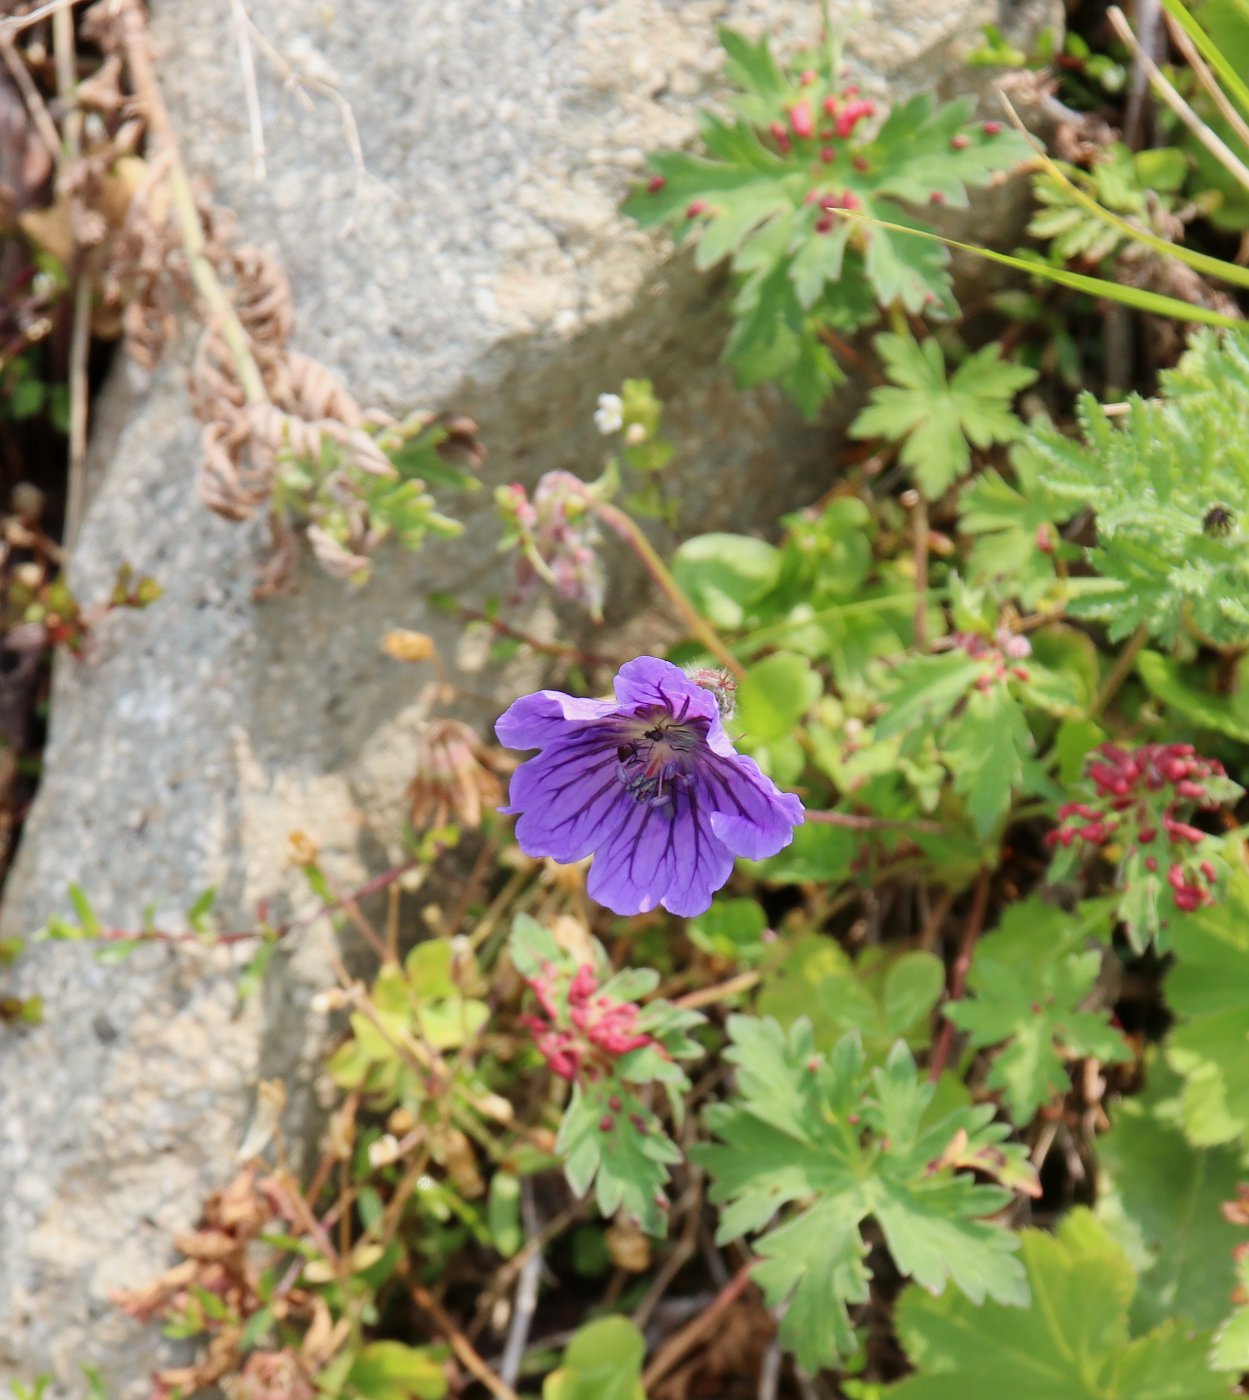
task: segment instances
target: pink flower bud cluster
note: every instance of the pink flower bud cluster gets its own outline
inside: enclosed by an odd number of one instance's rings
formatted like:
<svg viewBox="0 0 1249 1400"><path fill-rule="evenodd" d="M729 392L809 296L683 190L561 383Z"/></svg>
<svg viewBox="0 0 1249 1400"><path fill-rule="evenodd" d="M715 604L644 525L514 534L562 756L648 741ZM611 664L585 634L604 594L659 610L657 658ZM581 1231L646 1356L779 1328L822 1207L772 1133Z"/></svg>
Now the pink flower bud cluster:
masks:
<svg viewBox="0 0 1249 1400"><path fill-rule="evenodd" d="M1099 746L1085 768L1095 791L1094 800L1066 802L1058 809L1059 826L1047 835L1047 844L1069 848L1077 841L1099 847L1114 842L1126 848L1134 845L1147 850L1143 863L1150 873L1158 871L1161 857L1167 861L1167 877L1177 908L1187 913L1212 903L1217 872L1211 860L1192 861L1193 849L1207 839L1206 833L1180 818L1178 810L1188 805L1207 810L1217 808L1223 799L1209 790L1210 781L1225 779L1225 769L1219 761L1198 756L1190 743L1147 744L1131 751L1109 743Z"/></svg>
<svg viewBox="0 0 1249 1400"><path fill-rule="evenodd" d="M634 1003L618 1001L599 992L592 966L584 963L562 990L560 971L553 963L545 962L540 976L526 980L541 1006L542 1016L524 1015L519 1019L533 1034L535 1045L553 1073L571 1082L597 1079L612 1069L613 1063L625 1054L648 1045L659 1045L652 1036L637 1029L639 1009Z"/></svg>
<svg viewBox="0 0 1249 1400"><path fill-rule="evenodd" d="M954 633L953 643L974 659L985 662L985 670L975 683L977 689L987 691L996 683L1006 681L1009 675L1021 681L1027 681L1030 674L1026 667L1016 664L1031 655L1031 644L1025 636L1013 633L1007 626L1000 626L992 641L979 633L965 632Z"/></svg>
<svg viewBox="0 0 1249 1400"><path fill-rule="evenodd" d="M605 592L605 575L597 548L601 536L584 500L584 483L568 472L547 472L539 481L531 500L522 485L515 483L504 489L503 511L514 520L524 546L517 555L515 574L516 591L522 599L530 594L539 576L544 577L560 598L581 605L596 619L601 616Z"/></svg>

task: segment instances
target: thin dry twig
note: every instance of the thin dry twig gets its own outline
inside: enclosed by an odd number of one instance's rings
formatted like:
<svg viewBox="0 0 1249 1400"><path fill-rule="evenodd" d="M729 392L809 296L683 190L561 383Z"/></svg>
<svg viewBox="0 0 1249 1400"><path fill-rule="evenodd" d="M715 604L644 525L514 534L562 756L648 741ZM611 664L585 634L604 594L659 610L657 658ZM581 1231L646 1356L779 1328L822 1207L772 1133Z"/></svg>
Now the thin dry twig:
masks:
<svg viewBox="0 0 1249 1400"><path fill-rule="evenodd" d="M724 1313L736 1302L750 1282L750 1272L754 1262L749 1262L741 1267L729 1282L719 1293L707 1309L665 1342L644 1372L642 1380L643 1388L648 1391L661 1379L684 1359L686 1355L715 1329Z"/></svg>
<svg viewBox="0 0 1249 1400"><path fill-rule="evenodd" d="M499 1400L520 1400L514 1389L500 1379L479 1354L454 1320L427 1288L417 1280L409 1278L405 1283L414 1303L431 1317L447 1339L457 1357L469 1372Z"/></svg>
<svg viewBox="0 0 1249 1400"><path fill-rule="evenodd" d="M0 54L26 106L36 130L54 163L61 159L61 140L55 124L40 93L31 76L28 67L15 47L11 34L6 28L0 27Z"/></svg>
<svg viewBox="0 0 1249 1400"><path fill-rule="evenodd" d="M514 1386L518 1379L538 1302L540 1281L544 1261L540 1246L531 1250L520 1271L508 1335L498 1373L504 1385ZM534 1200L532 1178L527 1176L521 1182L521 1212L527 1240L537 1240L541 1235L541 1225Z"/></svg>
<svg viewBox="0 0 1249 1400"><path fill-rule="evenodd" d="M266 178L265 137L257 85L255 59L249 28L250 22L241 0L230 0L232 22L239 52L239 62L242 75L252 151L252 178L259 183Z"/></svg>
<svg viewBox="0 0 1249 1400"><path fill-rule="evenodd" d="M804 817L808 821L859 831L884 830L910 830L938 834L945 829L940 823L924 819L887 818L831 811L807 810Z"/></svg>
<svg viewBox="0 0 1249 1400"><path fill-rule="evenodd" d="M1165 18L1170 36L1199 82L1215 104L1221 114L1249 149L1249 125L1235 104L1230 101L1210 68L1183 27L1168 13Z"/></svg>
<svg viewBox="0 0 1249 1400"><path fill-rule="evenodd" d="M1108 19L1118 35L1145 69L1155 90L1162 99L1205 147L1245 189L1249 189L1249 169L1194 111L1142 47L1122 11L1115 5L1107 11Z"/></svg>
<svg viewBox="0 0 1249 1400"><path fill-rule="evenodd" d="M78 4L86 3L86 0L47 0L47 2L24 15L7 17L0 20L0 30L7 34L16 34L48 18L69 10Z"/></svg>

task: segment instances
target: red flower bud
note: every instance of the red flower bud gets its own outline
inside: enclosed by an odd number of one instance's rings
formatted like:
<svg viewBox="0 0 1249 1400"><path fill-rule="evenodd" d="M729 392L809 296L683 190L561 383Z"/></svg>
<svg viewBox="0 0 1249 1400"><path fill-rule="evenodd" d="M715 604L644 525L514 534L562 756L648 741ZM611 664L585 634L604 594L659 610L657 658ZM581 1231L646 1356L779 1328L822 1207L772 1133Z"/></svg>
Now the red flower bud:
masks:
<svg viewBox="0 0 1249 1400"><path fill-rule="evenodd" d="M960 132L956 134L951 138L950 143L951 149L960 150L967 148L970 143L970 137L965 133Z"/></svg>
<svg viewBox="0 0 1249 1400"><path fill-rule="evenodd" d="M661 175L654 175L647 185L648 193L655 194L664 188L667 182L665 177Z"/></svg>
<svg viewBox="0 0 1249 1400"><path fill-rule="evenodd" d="M694 200L687 208L685 212L685 216L687 220L693 220L706 212L708 206L704 200Z"/></svg>
<svg viewBox="0 0 1249 1400"><path fill-rule="evenodd" d="M806 99L798 101L789 111L790 123L795 135L801 138L811 138L814 132L814 124L810 104Z"/></svg>
<svg viewBox="0 0 1249 1400"><path fill-rule="evenodd" d="M982 128L985 134L989 136L994 136L998 134L1002 131L1002 124L1000 121L992 120L984 122Z"/></svg>

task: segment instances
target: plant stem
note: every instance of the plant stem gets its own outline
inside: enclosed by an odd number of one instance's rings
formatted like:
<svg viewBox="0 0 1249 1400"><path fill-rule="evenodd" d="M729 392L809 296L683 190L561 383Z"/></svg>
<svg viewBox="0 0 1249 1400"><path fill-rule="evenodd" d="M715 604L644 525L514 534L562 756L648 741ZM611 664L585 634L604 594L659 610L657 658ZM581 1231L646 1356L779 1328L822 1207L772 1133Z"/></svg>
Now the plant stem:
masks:
<svg viewBox="0 0 1249 1400"><path fill-rule="evenodd" d="M1138 655L1148 638L1147 625L1142 623L1121 652L1091 707L1088 716L1090 720L1096 719L1103 711L1128 677Z"/></svg>
<svg viewBox="0 0 1249 1400"><path fill-rule="evenodd" d="M149 47L146 25L135 0L131 0L125 12L122 30L128 70L156 144L164 148L169 159L168 184L181 231L185 255L194 285L209 311L211 321L230 351L246 400L250 405L269 402L261 372L252 354L248 335L205 250L203 227L168 114L161 95Z"/></svg>
<svg viewBox="0 0 1249 1400"><path fill-rule="evenodd" d="M756 969L741 973L734 977L716 985L697 989L675 999L671 1004L682 1009L698 1009L750 990L762 980L763 974L760 970Z"/></svg>
<svg viewBox="0 0 1249 1400"><path fill-rule="evenodd" d="M976 944L984 923L990 889L990 872L987 868L980 871L963 936L951 971L948 1003L959 1001L963 996ZM948 1060L952 1046L954 1033L953 1023L947 1017L944 1021L929 1067L929 1078L933 1083L938 1080Z"/></svg>
<svg viewBox="0 0 1249 1400"><path fill-rule="evenodd" d="M446 1337L455 1354L467 1371L499 1400L520 1400L515 1391L495 1374L472 1345L451 1316L425 1286L412 1277L404 1280L415 1305L429 1315Z"/></svg>
<svg viewBox="0 0 1249 1400"><path fill-rule="evenodd" d="M1142 67L1159 96L1242 188L1249 190L1249 169L1193 110L1162 72L1137 39L1121 10L1116 6L1111 6L1106 15L1119 37L1133 53L1135 59Z"/></svg>
<svg viewBox="0 0 1249 1400"><path fill-rule="evenodd" d="M692 636L733 675L740 678L744 672L741 664L717 634L701 616L687 597L635 521L616 506L597 500L588 489L581 493L585 502L596 515L629 545L653 581L673 605Z"/></svg>
<svg viewBox="0 0 1249 1400"><path fill-rule="evenodd" d="M913 524L913 556L914 560L916 599L914 619L914 645L916 650L921 652L925 649L928 599L928 572L929 526L927 503L917 490L912 514Z"/></svg>
<svg viewBox="0 0 1249 1400"><path fill-rule="evenodd" d="M817 811L807 810L805 816L808 821L859 831L896 829L920 831L939 835L945 829L941 823L924 819L894 819L830 811Z"/></svg>
<svg viewBox="0 0 1249 1400"><path fill-rule="evenodd" d="M750 1282L750 1271L754 1264L751 1260L741 1268L721 1291L705 1311L691 1320L684 1328L666 1341L644 1372L642 1383L645 1391L651 1390L662 1377L681 1361L691 1349L716 1329L722 1316L736 1301Z"/></svg>
<svg viewBox="0 0 1249 1400"><path fill-rule="evenodd" d="M559 658L566 658L584 666L600 666L618 669L620 663L611 658L583 650L571 644L542 640L508 623L477 609L456 603L457 615L466 620L484 623L498 635L520 642L538 653Z"/></svg>

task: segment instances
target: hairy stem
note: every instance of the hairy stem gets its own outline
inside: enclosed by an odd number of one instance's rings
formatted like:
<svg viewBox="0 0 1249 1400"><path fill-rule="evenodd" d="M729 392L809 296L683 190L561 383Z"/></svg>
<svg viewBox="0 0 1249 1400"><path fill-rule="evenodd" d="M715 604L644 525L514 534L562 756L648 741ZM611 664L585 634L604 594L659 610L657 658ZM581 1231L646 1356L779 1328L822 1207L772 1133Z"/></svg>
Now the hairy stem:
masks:
<svg viewBox="0 0 1249 1400"><path fill-rule="evenodd" d="M674 606L688 630L720 664L738 678L743 674L742 666L718 635L700 615L636 523L629 515L613 505L600 501L587 490L582 493L582 498L593 512L628 544L645 568L652 580Z"/></svg>

